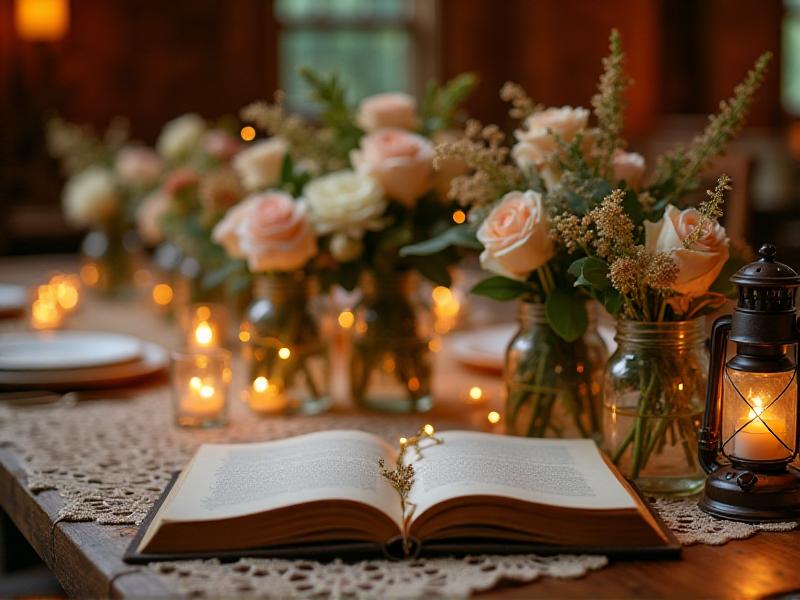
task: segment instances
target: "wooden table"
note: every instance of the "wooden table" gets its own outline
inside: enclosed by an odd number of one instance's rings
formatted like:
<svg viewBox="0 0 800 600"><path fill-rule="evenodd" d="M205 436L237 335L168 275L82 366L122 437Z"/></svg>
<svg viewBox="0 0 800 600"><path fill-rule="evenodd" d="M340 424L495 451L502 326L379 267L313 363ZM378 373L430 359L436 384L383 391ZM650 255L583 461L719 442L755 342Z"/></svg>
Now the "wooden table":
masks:
<svg viewBox="0 0 800 600"><path fill-rule="evenodd" d="M684 548L683 560L655 562L620 562L578 580L544 579L529 585L502 587L481 595L493 598L639 598L754 598L800 590L800 532L759 535L719 547L701 545ZM56 492L44 492L34 496L27 490L25 472L13 451L0 447L0 504L59 580L69 595L77 597L171 597L176 591L164 587L162 580L122 562L121 557L136 530L132 527L104 526L93 523L53 523L63 501ZM176 334L142 306L111 304L91 299L71 324L74 328L87 327L130 332L172 346ZM481 385L488 390L496 390L499 382L491 377L461 370L444 351L437 357L439 372L444 374L435 385L438 405L430 419L461 417L468 421L490 409L492 405L466 412L456 382ZM74 268L74 261L60 259L0 259L0 282L32 283L54 268ZM162 393L163 380L133 391L137 393Z"/></svg>

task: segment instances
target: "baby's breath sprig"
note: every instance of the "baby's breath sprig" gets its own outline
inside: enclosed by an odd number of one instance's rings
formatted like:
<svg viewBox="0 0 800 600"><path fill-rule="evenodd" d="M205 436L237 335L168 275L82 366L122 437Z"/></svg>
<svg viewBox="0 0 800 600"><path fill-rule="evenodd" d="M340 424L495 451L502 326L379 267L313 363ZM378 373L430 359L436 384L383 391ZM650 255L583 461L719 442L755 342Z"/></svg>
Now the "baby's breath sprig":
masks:
<svg viewBox="0 0 800 600"><path fill-rule="evenodd" d="M743 81L737 85L731 98L720 103L720 109L718 113L709 117L709 123L701 134L694 138L688 147L680 147L663 156L654 173L653 180L655 188L665 188L671 183L671 189L666 190L672 197L678 197L695 184L698 175L706 167L712 158L722 153L727 145L739 132L743 127L756 92L760 86L772 55L768 52L761 55Z"/></svg>
<svg viewBox="0 0 800 600"><path fill-rule="evenodd" d="M715 221L721 217L723 213L721 207L724 201L725 192L731 190L731 179L727 174L722 174L718 179L716 187L712 190L706 190L708 199L702 203L698 208L701 216L700 220L692 231L686 237L683 242L683 247L690 250L706 233L711 222Z"/></svg>
<svg viewBox="0 0 800 600"><path fill-rule="evenodd" d="M449 142L438 145L435 149L434 164L436 168L446 159L453 158L464 161L474 172L457 177L453 180L448 194L450 198L468 206L481 206L492 202L509 191L521 188L524 184L524 179L520 170L514 165L507 162L509 149L503 145L505 136L497 125L484 126L476 120L472 120L467 123L464 137L454 142Z"/></svg>
<svg viewBox="0 0 800 600"><path fill-rule="evenodd" d="M609 44L610 54L602 60L604 70L599 80L598 91L591 101L598 124L598 137L596 145L600 160L601 172L605 173L608 169L614 150L623 145L620 135L622 131L625 106L624 94L631 81L624 71L624 55L621 44L621 38L618 30L614 29L610 33Z"/></svg>
<svg viewBox="0 0 800 600"><path fill-rule="evenodd" d="M500 96L502 100L511 104L509 111L509 115L513 118L519 120L524 120L529 116L543 109L543 106L535 103L527 94L521 85L511 81L507 81L502 87L500 91Z"/></svg>

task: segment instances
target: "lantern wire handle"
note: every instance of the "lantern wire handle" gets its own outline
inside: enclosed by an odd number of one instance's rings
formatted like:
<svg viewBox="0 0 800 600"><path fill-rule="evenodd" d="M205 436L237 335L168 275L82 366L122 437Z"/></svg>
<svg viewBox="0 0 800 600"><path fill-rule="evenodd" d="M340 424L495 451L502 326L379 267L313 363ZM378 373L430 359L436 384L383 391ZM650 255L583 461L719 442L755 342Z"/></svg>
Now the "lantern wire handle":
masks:
<svg viewBox="0 0 800 600"><path fill-rule="evenodd" d="M718 318L713 325L711 336L711 368L707 384L706 403L703 423L698 442L698 454L700 464L706 473L712 473L720 467L719 456L719 439L721 428L722 390L722 379L726 356L727 342L731 328L732 318L729 314Z"/></svg>

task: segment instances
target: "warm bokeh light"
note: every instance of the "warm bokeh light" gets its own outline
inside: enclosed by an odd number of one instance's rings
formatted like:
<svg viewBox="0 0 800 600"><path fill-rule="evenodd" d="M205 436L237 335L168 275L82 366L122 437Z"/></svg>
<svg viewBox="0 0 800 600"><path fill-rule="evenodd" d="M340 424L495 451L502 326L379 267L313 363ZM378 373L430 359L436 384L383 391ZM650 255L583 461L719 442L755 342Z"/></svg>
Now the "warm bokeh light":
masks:
<svg viewBox="0 0 800 600"><path fill-rule="evenodd" d="M442 347L442 339L437 337L430 340L428 344L429 350L434 353L441 351Z"/></svg>
<svg viewBox="0 0 800 600"><path fill-rule="evenodd" d="M61 324L62 314L57 304L46 300L38 299L33 302L31 309L31 324L36 329L51 329L56 328Z"/></svg>
<svg viewBox="0 0 800 600"><path fill-rule="evenodd" d="M200 306L196 308L195 313L198 319L202 321L208 321L211 316L211 309L207 306Z"/></svg>
<svg viewBox="0 0 800 600"><path fill-rule="evenodd" d="M496 411L492 411L487 414L487 419L490 424L496 424L500 422L501 418L500 414Z"/></svg>
<svg viewBox="0 0 800 600"><path fill-rule="evenodd" d="M418 391L420 387L420 382L419 378L415 377L411 377L408 381L408 387L410 391L415 392L413 391Z"/></svg>
<svg viewBox="0 0 800 600"><path fill-rule="evenodd" d="M351 311L347 310L341 312L338 317L338 322L341 327L347 329L351 328L354 324L355 320L354 314Z"/></svg>
<svg viewBox="0 0 800 600"><path fill-rule="evenodd" d="M198 376L194 376L190 378L189 383L190 387L195 390L199 390L203 385L202 379Z"/></svg>
<svg viewBox="0 0 800 600"><path fill-rule="evenodd" d="M205 384L200 387L199 394L203 399L211 399L214 395L215 391L214 387L210 385Z"/></svg>
<svg viewBox="0 0 800 600"><path fill-rule="evenodd" d="M278 354L279 357L284 360L288 359L291 355L291 353L290 349L286 347L283 347L279 349Z"/></svg>
<svg viewBox="0 0 800 600"><path fill-rule="evenodd" d="M240 135L242 140L246 142L249 142L255 139L256 135L255 129L251 126L243 126L240 131Z"/></svg>
<svg viewBox="0 0 800 600"><path fill-rule="evenodd" d="M463 224L466 220L467 215L464 211L459 209L453 212L452 216L452 220L457 224Z"/></svg>
<svg viewBox="0 0 800 600"><path fill-rule="evenodd" d="M269 382L267 378L263 376L258 376L253 382L253 388L255 392L262 393L266 391L269 386Z"/></svg>
<svg viewBox="0 0 800 600"><path fill-rule="evenodd" d="M205 347L211 346L214 341L214 332L208 321L202 321L195 327L194 336L198 346Z"/></svg>
<svg viewBox="0 0 800 600"><path fill-rule="evenodd" d="M251 338L251 336L249 332L245 330L243 330L239 332L239 340L244 343L249 342Z"/></svg>
<svg viewBox="0 0 800 600"><path fill-rule="evenodd" d="M79 300L79 281L76 276L64 275L55 275L50 280L49 286L60 308L66 312L71 312L77 307Z"/></svg>
<svg viewBox="0 0 800 600"><path fill-rule="evenodd" d="M449 332L455 325L460 311L461 305L460 301L456 295L450 288L443 286L437 286L432 290L433 310L435 318L434 327L435 333L442 334Z"/></svg>
<svg viewBox="0 0 800 600"><path fill-rule="evenodd" d="M406 445L408 440L404 437L400 437L399 440L400 445L402 446Z"/></svg>
<svg viewBox="0 0 800 600"><path fill-rule="evenodd" d="M14 14L16 31L20 38L26 41L39 42L50 42L59 40L67 33L69 26L69 0L16 0Z"/></svg>
<svg viewBox="0 0 800 600"><path fill-rule="evenodd" d="M80 270L80 277L83 283L90 287L94 287L99 283L100 275L98 267L94 264L90 263L82 266Z"/></svg>
<svg viewBox="0 0 800 600"><path fill-rule="evenodd" d="M173 289L167 284L161 283L153 286L152 295L153 301L160 306L165 306L170 304L173 299Z"/></svg>
<svg viewBox="0 0 800 600"><path fill-rule="evenodd" d="M433 435L434 431L435 431L433 425L431 424L426 424L423 428L424 433L427 435Z"/></svg>
<svg viewBox="0 0 800 600"><path fill-rule="evenodd" d="M469 391L469 397L474 401L482 400L483 395L483 389L477 386L472 386Z"/></svg>

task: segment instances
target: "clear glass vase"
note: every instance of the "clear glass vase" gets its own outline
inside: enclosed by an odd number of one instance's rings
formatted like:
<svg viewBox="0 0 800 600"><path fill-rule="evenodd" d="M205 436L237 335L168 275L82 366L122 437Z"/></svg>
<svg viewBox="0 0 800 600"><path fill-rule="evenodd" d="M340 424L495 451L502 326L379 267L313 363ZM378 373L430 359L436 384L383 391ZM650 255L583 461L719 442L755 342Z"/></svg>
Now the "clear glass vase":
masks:
<svg viewBox="0 0 800 600"><path fill-rule="evenodd" d="M407 273L393 273L379 276L365 277L362 283L363 298L356 312L350 362L350 384L352 397L357 405L366 409L390 412L425 412L433 406L431 391L431 361L428 328L419 306L411 296L414 289L412 276Z"/></svg>
<svg viewBox="0 0 800 600"><path fill-rule="evenodd" d="M85 285L107 296L118 297L133 294L133 275L135 270L136 254L140 249L136 233L119 227L109 226L109 227L92 231L86 235L81 246L82 259L81 266L81 279Z"/></svg>
<svg viewBox="0 0 800 600"><path fill-rule="evenodd" d="M641 322L619 319L617 334L618 348L607 363L604 388L604 448L625 477L632 481L645 493L688 495L700 490L705 479L697 457L697 434L704 406L708 366L704 317L688 321L666 322Z"/></svg>
<svg viewBox="0 0 800 600"><path fill-rule="evenodd" d="M247 376L243 399L254 412L266 414L317 414L326 410L330 406L329 383L329 358L326 345L321 338L318 325L308 309L308 281L303 273L261 275L255 281L253 301L248 308L240 332L240 339L245 340L244 348Z"/></svg>
<svg viewBox="0 0 800 600"><path fill-rule="evenodd" d="M608 354L605 344L598 333L594 319L590 319L590 324L583 336L574 342L568 342L559 337L548 324L543 303L520 302L518 309L519 329L507 348L504 375L507 392L506 415L506 431L510 434L533 437L590 437L599 440L602 415L602 391L603 371Z"/></svg>

